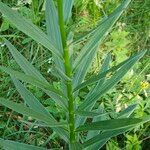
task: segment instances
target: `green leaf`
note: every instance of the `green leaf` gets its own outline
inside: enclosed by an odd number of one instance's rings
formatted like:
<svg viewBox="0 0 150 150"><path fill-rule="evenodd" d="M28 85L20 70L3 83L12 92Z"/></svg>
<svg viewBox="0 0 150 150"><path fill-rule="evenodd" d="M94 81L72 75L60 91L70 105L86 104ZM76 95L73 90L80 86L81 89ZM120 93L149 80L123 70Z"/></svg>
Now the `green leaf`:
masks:
<svg viewBox="0 0 150 150"><path fill-rule="evenodd" d="M110 130L121 129L123 128L132 126L141 122L143 120L141 119L131 118L128 118L124 119L113 119L109 120L101 121L94 122L80 126L76 129L76 132L78 132L90 130Z"/></svg>
<svg viewBox="0 0 150 150"><path fill-rule="evenodd" d="M5 150L47 150L47 149L40 147L35 146L22 143L16 142L9 140L4 140L0 138L0 146Z"/></svg>
<svg viewBox="0 0 150 150"><path fill-rule="evenodd" d="M72 150L82 150L83 149L82 145L78 142L74 142L76 143L70 143L69 145L69 149Z"/></svg>
<svg viewBox="0 0 150 150"><path fill-rule="evenodd" d="M102 140L104 141L101 141L92 145L91 145L86 149L88 150L95 149L99 149L100 146L105 144L105 141L107 140ZM86 137L86 140L84 141L86 141L94 137L100 133L102 131L98 131L96 130L94 131L88 131L88 133ZM93 117L93 118L92 122L103 121L101 120L106 120L110 119L109 115L105 116L99 116ZM105 112L103 104L102 103L99 107L98 111L99 111L104 114L105 114Z"/></svg>
<svg viewBox="0 0 150 150"><path fill-rule="evenodd" d="M134 128L134 126L132 126L124 128L111 131L107 131L103 133L100 133L96 136L88 140L82 144L84 148L86 148L93 145L93 144L97 143L96 147L99 149L100 145L99 147L99 144L103 145L105 143L105 139L107 139L107 140L112 137L116 136L125 132ZM98 144L98 148L97 146Z"/></svg>
<svg viewBox="0 0 150 150"><path fill-rule="evenodd" d="M111 62L111 56L109 53L104 60L104 61L100 70L99 73L100 74L106 71L107 69L108 71L110 60ZM90 95L98 90L100 90L98 89L102 86L103 82L104 84L106 73L103 79L102 77L98 82L90 91L87 95L86 98L90 96ZM84 124L84 123L86 120L86 118L81 117L83 118L78 117L76 121L76 125L78 126L82 124ZM96 103L91 103L91 105L89 105L87 109L84 110L86 111L90 111L95 104ZM78 109L77 112L79 111Z"/></svg>
<svg viewBox="0 0 150 150"><path fill-rule="evenodd" d="M41 44L45 47L49 49L53 54L59 58L62 58L62 56L58 50L52 43L49 39L47 35L31 22L30 21L26 19L17 12L13 10L5 4L1 2L0 3L0 12L15 26L21 31L29 36L37 42Z"/></svg>
<svg viewBox="0 0 150 150"><path fill-rule="evenodd" d="M142 121L142 123L145 123L150 122L150 115L146 115L148 116L141 117Z"/></svg>
<svg viewBox="0 0 150 150"><path fill-rule="evenodd" d="M55 47L61 52L59 53L63 53L63 49L61 37L60 30L58 22L58 16L56 8L54 3L53 0L49 1L51 0L46 0L46 11L45 9L46 21L47 33L50 40L50 42L51 40L53 44L54 42Z"/></svg>
<svg viewBox="0 0 150 150"><path fill-rule="evenodd" d="M89 96L87 97L89 98L85 98L84 102L79 106L79 110L82 110L88 108L88 106L97 101L97 99L98 99L104 94L107 92L120 81L120 80L132 67L141 57L143 57L146 52L147 51L144 51L137 53L134 57L120 68L117 72L113 74L111 78L106 81L105 82L100 88L99 90L94 92Z"/></svg>
<svg viewBox="0 0 150 150"><path fill-rule="evenodd" d="M99 135L99 131L94 131L94 134L91 134L90 133L91 131L90 132L89 130L88 135L90 134L91 135L88 137L91 137L86 140L88 140L95 137L96 140L96 136L99 140L98 141L98 142L89 146L87 149L87 150L94 149L99 149L110 139L108 138L106 139L101 141L100 136L99 136L97 137L98 133ZM119 113L118 118L124 118L128 117L132 114L135 109L137 105L138 104L135 104L131 105ZM108 131L104 131L102 135L102 138L104 135L108 136L106 135L110 135L106 133L110 132ZM120 134L122 133L118 133L121 131L118 132L118 129L116 133L115 131L116 134ZM99 120L95 119L97 120L94 119L94 121L101 121ZM123 128L122 132L123 134L124 129ZM110 131L112 132L114 133L114 131ZM93 117L95 118L97 117ZM112 136L111 133L110 134ZM100 139L100 143L99 141Z"/></svg>
<svg viewBox="0 0 150 150"><path fill-rule="evenodd" d="M87 72L91 64L96 53L99 48L99 45L105 37L107 33L109 33L110 30L114 24L123 12L123 10L127 7L131 0L124 0L121 5L106 19L98 26L93 35L93 36L82 49L81 52L76 59L74 64L73 66L74 70L77 70L74 79L74 87L78 86L83 80L84 79Z"/></svg>
<svg viewBox="0 0 150 150"><path fill-rule="evenodd" d="M68 22L71 16L73 4L74 2L74 0L64 0L63 3L63 7L64 21L65 23L69 23Z"/></svg>
<svg viewBox="0 0 150 150"><path fill-rule="evenodd" d="M13 57L17 63L26 74L29 75L35 76L36 78L45 82L47 82L46 80L38 70L24 57L7 39L4 39L4 41L10 52Z"/></svg>
<svg viewBox="0 0 150 150"><path fill-rule="evenodd" d="M82 144L84 148L86 148L90 146L92 146L92 145L97 143L97 145L93 148L97 148L98 149L111 138L118 135L130 130L134 128L136 124L136 123L135 124L135 125L132 126L132 124L129 128L129 126L121 129L120 128L115 130L106 131L102 133L100 133L92 138L88 140ZM150 121L150 115L143 117L140 118L141 121L138 123L137 124L138 125L145 123ZM119 123L121 123L120 121Z"/></svg>
<svg viewBox="0 0 150 150"><path fill-rule="evenodd" d="M58 68L55 66L52 70L53 74L57 74L54 76L56 76L63 80L64 81L71 81L71 78L70 78L63 72Z"/></svg>
<svg viewBox="0 0 150 150"><path fill-rule="evenodd" d="M44 82L46 82L46 84L50 84L47 81L37 69L29 62L27 60L12 44L7 40L5 38L4 40L9 50L16 61L21 68L25 73L25 74L33 76L40 80ZM67 106L67 99L63 97L63 98L61 97L57 94L56 93L45 90L42 89L45 93L51 97L58 105L62 107L66 110Z"/></svg>
<svg viewBox="0 0 150 150"><path fill-rule="evenodd" d="M49 39L53 42L57 49L59 49L60 52L63 53L63 49L61 36L60 31L58 20L58 15L57 10L56 8L53 0L46 0L46 9L45 13L46 17L46 23L47 31ZM59 59L55 56L53 56L53 59L55 63L56 68L57 68L64 74L65 74L65 70L63 61ZM66 89L64 84L63 81L62 82L64 76L60 76L61 82L63 92L66 93Z"/></svg>
<svg viewBox="0 0 150 150"><path fill-rule="evenodd" d="M112 73L116 71L127 63L133 59L135 59L133 58L137 56L135 55L132 56L126 60L117 65L112 67L106 71L104 71L97 75L92 76L91 78L78 85L74 90L75 91L79 90L87 86L95 83L99 81L100 80L104 79L108 73Z"/></svg>
<svg viewBox="0 0 150 150"><path fill-rule="evenodd" d="M88 55L93 48L93 47L97 47L100 43L105 37L106 35L110 30L114 24L123 12L126 7L127 7L131 0L125 0L112 14L99 25L95 31L95 33L88 43L84 46L76 60L75 59L74 68L76 68L79 64L79 63L83 62L85 57L87 56L85 55Z"/></svg>
<svg viewBox="0 0 150 150"><path fill-rule="evenodd" d="M104 78L100 79L99 80L97 84L96 84L94 88L93 86L93 90L92 88L88 94L87 94L86 98L87 100L89 96L90 97L93 93L98 92L101 87L104 83L105 81L106 76L105 74ZM98 75L108 70L109 69L109 65L111 60L111 56L112 55L108 54L104 61L104 62L100 70Z"/></svg>
<svg viewBox="0 0 150 150"><path fill-rule="evenodd" d="M24 75L26 74L16 71L15 71L11 69L6 67L0 66L0 70L1 70L6 73L10 74L10 75L15 77L20 80L27 83L31 84L40 88L43 89L56 93L62 96L63 96L62 92L56 89L52 86L50 85L46 82L39 80L33 76L29 75Z"/></svg>
<svg viewBox="0 0 150 150"><path fill-rule="evenodd" d="M46 115L50 115L49 114L48 112L45 108L39 101L30 91L26 89L24 85L18 80L17 79L12 77L12 80L17 90L20 94L28 106L35 111L37 111L38 109L39 113Z"/></svg>
<svg viewBox="0 0 150 150"><path fill-rule="evenodd" d="M46 80L37 69L33 67L33 65L29 63L25 57L20 53L18 51L10 42L5 39L6 44L9 49L9 50L18 64L21 68L27 75L33 76L37 79L35 80L40 79L38 80L42 81L42 87L49 84ZM65 111L67 108L67 99L64 97L63 97L56 93L52 92L48 90L42 89L45 93L51 97L58 105L64 108ZM52 128L59 136L67 142L69 141L69 136L67 132L63 129L59 127L55 127L53 128ZM54 116L50 115L52 120L50 121L55 122L56 120L52 117ZM39 87L41 85L40 83Z"/></svg>
<svg viewBox="0 0 150 150"><path fill-rule="evenodd" d="M23 115L30 116L34 118L35 119L45 122L47 125L47 126L52 127L57 127L66 125L66 123L60 123L52 121L51 122L51 117L46 115L39 112L39 110L35 110L37 111L30 109L30 108L23 105L24 104L19 104L9 100L3 99L5 98L0 98L0 104L1 104L17 112L22 114Z"/></svg>
<svg viewBox="0 0 150 150"><path fill-rule="evenodd" d="M82 116L90 117L101 116L108 116L110 114L108 113L100 113L93 111L76 111L75 114Z"/></svg>
<svg viewBox="0 0 150 150"><path fill-rule="evenodd" d="M129 106L125 109L120 112L119 111L118 118L122 118L129 117L133 112L136 108L137 106L137 104L133 104Z"/></svg>

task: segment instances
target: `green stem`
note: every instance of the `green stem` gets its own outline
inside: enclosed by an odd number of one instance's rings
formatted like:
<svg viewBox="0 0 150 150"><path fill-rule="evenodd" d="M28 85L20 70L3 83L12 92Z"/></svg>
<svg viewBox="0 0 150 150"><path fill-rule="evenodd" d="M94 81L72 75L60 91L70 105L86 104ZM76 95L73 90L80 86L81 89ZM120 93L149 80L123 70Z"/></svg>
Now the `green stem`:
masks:
<svg viewBox="0 0 150 150"><path fill-rule="evenodd" d="M64 49L64 53L63 57L64 59L64 63L66 75L70 78L72 78L72 72L70 60L69 51L67 44L66 34L65 29L65 25L63 19L63 4L62 0L57 0L58 8L58 14L60 30L61 34L63 49ZM68 101L69 120L69 124L70 138L70 143L74 143L76 139L75 134L75 121L74 104L74 99L73 92L72 81L68 81L66 84L67 90L67 95L69 100Z"/></svg>

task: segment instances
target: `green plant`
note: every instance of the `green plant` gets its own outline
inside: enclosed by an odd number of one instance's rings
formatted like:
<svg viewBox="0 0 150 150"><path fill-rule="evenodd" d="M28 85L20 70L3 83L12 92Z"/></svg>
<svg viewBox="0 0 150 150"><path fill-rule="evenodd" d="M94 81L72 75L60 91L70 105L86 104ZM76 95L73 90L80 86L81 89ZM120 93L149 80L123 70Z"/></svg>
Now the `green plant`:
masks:
<svg viewBox="0 0 150 150"><path fill-rule="evenodd" d="M5 42L10 52L24 73L12 69L8 67L0 66L0 70L10 75L13 82L17 90L23 98L26 105L8 100L4 98L0 98L0 103L5 106L25 116L29 116L35 119L37 126L41 126L46 128L51 127L69 146L64 148L73 150L88 149L100 149L110 138L127 131L150 120L150 116L138 118L128 118L135 108L130 106L119 113L115 114L116 118L112 119L108 118L108 113L105 113L103 107L99 106L95 109L95 106L100 97L110 90L114 86L115 86L128 71L146 52L145 49L110 69L109 66L111 59L110 53L108 54L98 74L93 76L86 80L85 77L89 69L95 55L101 43L119 17L130 2L130 0L123 1L121 5L107 18L106 18L93 30L87 35L88 39L87 41L76 58L73 54L72 46L76 46L72 36L68 39L69 32L73 32L66 29L70 18L73 4L73 0L57 0L57 10L54 1L46 0L46 15L47 35L33 24L11 9L6 5L0 1L0 11L9 21L21 31L29 36L38 43L39 43L52 52L54 64L54 73L61 83L61 86L57 88L53 85L53 82L48 82L43 76L8 40L4 39ZM58 118L60 119L55 119L51 113L49 113L36 97L32 94L22 82L33 85L39 88L54 100L57 105L62 109L67 119ZM11 150L19 149L44 150L44 148L29 145L15 142L8 140L0 139L0 145L5 149L13 149ZM78 104L76 102L76 98L78 97L80 90L92 84L90 91L86 96L84 100L80 100Z"/></svg>
<svg viewBox="0 0 150 150"><path fill-rule="evenodd" d="M142 149L140 143L141 145L141 140L140 142L136 134L134 134L134 136L129 135L125 136L127 137L126 145L126 149L129 150L135 149L136 150L141 150Z"/></svg>

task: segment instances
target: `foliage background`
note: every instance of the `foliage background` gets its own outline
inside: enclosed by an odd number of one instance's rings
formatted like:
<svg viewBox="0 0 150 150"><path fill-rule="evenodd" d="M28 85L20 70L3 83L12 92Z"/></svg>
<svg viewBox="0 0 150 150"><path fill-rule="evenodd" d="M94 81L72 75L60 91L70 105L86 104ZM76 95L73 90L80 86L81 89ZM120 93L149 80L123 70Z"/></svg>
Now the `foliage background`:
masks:
<svg viewBox="0 0 150 150"><path fill-rule="evenodd" d="M134 0L115 26L113 31L103 43L98 54L93 63L89 75L97 72L101 66L102 60L108 52L112 52L113 56L113 60L112 65L116 64L126 59L130 55L140 50L150 49L149 39L150 35L150 14L149 10L150 4L150 0ZM117 112L133 103L138 103L138 106L133 115L139 117L150 113L150 71L150 51L148 51L146 56L138 63L134 67L124 78L118 85L102 97L103 102L102 104L106 112L108 111ZM63 144L56 134L43 128L28 126L24 126L24 124L19 122L19 120L27 120L32 122L32 118L23 118L16 113L4 107L0 106L0 137L7 139L15 140L36 145L46 146L47 148L54 147L61 147ZM118 0L109 0L105 1L99 0L77 0L73 9L73 18L69 25L70 30L75 28L75 37L77 40L85 34L92 28L96 26L99 21L105 16L109 15L118 5L120 1ZM55 78L50 74L52 63L50 53L46 53L41 45L37 44L24 34L20 32L3 17L1 15L1 37L7 37L17 46L31 63L42 70L42 74L47 75L47 78L53 81L56 87L60 87ZM149 122L131 132L128 132L123 135L118 136L110 140L103 148L109 150L115 149L117 150L122 149L131 150L133 149L138 150L142 149L146 150L150 149L149 145L150 131ZM43 6L44 0L39 0L38 5L33 5L33 1L29 0L22 1L20 0L5 0L4 2L15 9L18 9L20 13L33 22L43 30L46 30L44 16L44 8ZM18 95L8 76L4 74L0 73L0 83L0 96L7 95L8 98L14 98L18 101L23 100ZM60 115L62 120L65 117L60 113L60 108L53 103L44 93L35 87L29 86L28 88L36 95L47 108L48 110L53 112L56 117ZM16 64L7 50L2 40L1 39L0 64L11 66L16 69ZM84 97L89 90L88 88L81 90L79 101L80 103L80 98ZM77 55L78 51L76 51Z"/></svg>

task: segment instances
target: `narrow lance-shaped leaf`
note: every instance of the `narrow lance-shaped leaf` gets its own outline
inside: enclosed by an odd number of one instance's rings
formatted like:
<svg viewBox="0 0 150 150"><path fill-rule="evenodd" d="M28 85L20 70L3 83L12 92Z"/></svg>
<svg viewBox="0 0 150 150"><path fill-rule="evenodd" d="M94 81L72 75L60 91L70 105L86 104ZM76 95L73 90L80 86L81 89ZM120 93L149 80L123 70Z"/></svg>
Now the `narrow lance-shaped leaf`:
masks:
<svg viewBox="0 0 150 150"><path fill-rule="evenodd" d="M41 81L34 77L29 75L24 75L26 74L16 71L15 71L11 69L6 67L0 66L0 70L11 75L12 76L16 77L17 79L22 80L22 81L36 86L42 89L48 90L52 92L56 93L62 96L63 96L62 92L58 90L57 90L52 86L48 84L46 83L48 82L45 82Z"/></svg>
<svg viewBox="0 0 150 150"><path fill-rule="evenodd" d="M132 126L141 122L142 121L141 119L131 118L127 118L125 119L114 119L103 121L94 122L80 126L76 129L76 132L84 131L95 130L112 130L119 129L127 127Z"/></svg>
<svg viewBox="0 0 150 150"><path fill-rule="evenodd" d="M93 111L77 111L74 113L80 116L92 117L99 116L107 116L112 113L101 113Z"/></svg>
<svg viewBox="0 0 150 150"><path fill-rule="evenodd" d="M35 146L26 144L13 141L9 140L4 140L0 138L0 147L4 149L5 150L47 150L47 149L40 147Z"/></svg>
<svg viewBox="0 0 150 150"><path fill-rule="evenodd" d="M70 78L63 72L61 70L55 66L54 68L53 66L52 72L53 74L64 81L71 81L71 78Z"/></svg>
<svg viewBox="0 0 150 150"><path fill-rule="evenodd" d="M97 47L98 44L104 39L106 35L110 30L111 28L120 16L126 7L127 7L131 0L126 0L124 1L123 1L121 5L106 19L99 25L95 31L95 33L88 43L84 46L76 60L75 59L74 68L76 68L82 60L83 62L84 60L84 58L89 54L90 50L92 50L93 47Z"/></svg>
<svg viewBox="0 0 150 150"><path fill-rule="evenodd" d="M82 144L84 148L86 148L92 145L93 144L97 143L97 145L97 147L95 148L99 149L100 147L100 145L98 143L102 142L102 141L106 140L106 142L107 142L109 138L116 136L132 129L137 125L139 125L150 121L150 115L149 115L145 117L141 117L140 120L142 120L138 123L132 126L133 125L126 127L117 129L112 131L113 130L102 132L104 133L101 133L92 138L88 140Z"/></svg>
<svg viewBox="0 0 150 150"><path fill-rule="evenodd" d="M1 2L0 3L0 12L15 26L21 31L29 36L37 42L42 44L43 46L47 48L56 56L60 59L61 57L62 59L62 55L58 50L52 43L49 39L47 35L31 22L30 21L26 19L17 12L13 10L5 4Z"/></svg>
<svg viewBox="0 0 150 150"><path fill-rule="evenodd" d="M69 23L68 22L71 16L73 4L74 2L74 0L63 0L63 7L64 21L65 23Z"/></svg>
<svg viewBox="0 0 150 150"><path fill-rule="evenodd" d="M89 67L92 63L92 60L96 53L96 49L98 49L98 45L97 47L92 48L92 50L89 55L88 57L85 57L85 61L81 63L83 64L76 70L73 80L73 87L75 88L76 87L83 82L83 78L84 79Z"/></svg>
<svg viewBox="0 0 150 150"><path fill-rule="evenodd" d="M26 58L19 52L18 51L10 42L5 39L6 44L9 49L9 50L18 64L24 72L28 75L34 76L35 77L44 83L49 84L47 81L38 70L34 67L33 66L32 64L28 62ZM49 96L60 106L65 110L66 110L67 106L67 100L66 98L61 96L57 93L52 92L48 90L42 89L45 93ZM68 142L69 138L68 133L63 129L59 127L52 128L59 136L67 142ZM52 119L52 121L57 121L52 117L54 116L50 115Z"/></svg>
<svg viewBox="0 0 150 150"><path fill-rule="evenodd" d="M66 123L60 123L56 122L52 121L54 122L51 121L51 117L48 116L38 112L38 109L37 111L33 110L28 107L24 106L23 104L19 104L9 100L2 98L0 98L0 104L1 104L17 112L22 114L23 115L30 116L34 118L35 119L45 122L47 125L47 126L51 127L55 127L62 126L66 125Z"/></svg>
<svg viewBox="0 0 150 150"><path fill-rule="evenodd" d="M104 94L108 91L115 85L120 81L120 80L132 67L142 56L143 58L143 56L146 52L147 51L144 51L137 53L134 58L132 59L122 66L116 73L101 86L101 91L100 89L97 93L96 91L90 95L87 99L85 99L83 103L79 106L79 110L82 110L87 108L88 106L97 101L97 99L98 99Z"/></svg>
<svg viewBox="0 0 150 150"><path fill-rule="evenodd" d="M50 116L49 115L49 114L47 110L45 108L35 96L26 88L25 87L20 81L15 78L12 77L12 80L17 90L20 94L26 103L29 107L30 108L41 113L42 114Z"/></svg>
<svg viewBox="0 0 150 150"><path fill-rule="evenodd" d="M10 52L13 57L17 63L26 74L29 75L35 76L36 78L45 82L47 82L47 81L37 69L23 56L7 39L4 39L4 41Z"/></svg>
<svg viewBox="0 0 150 150"><path fill-rule="evenodd" d="M25 74L33 76L40 80L43 80L41 81L46 82L46 84L50 84L47 81L37 69L29 62L27 60L12 44L7 40L5 38L4 40L9 50L16 61L21 68L25 73ZM60 95L53 92L43 90L46 94L50 96L57 104L65 109L67 108L67 99L65 98L60 97Z"/></svg>
<svg viewBox="0 0 150 150"><path fill-rule="evenodd" d="M46 11L45 9L46 21L47 33L50 40L53 42L57 49L59 49L60 52L63 53L63 49L61 36L60 31L58 20L58 15L57 10L55 6L55 4L53 0L46 0ZM64 63L59 59L55 56L53 56L53 59L55 63L55 65L60 71L61 69L61 72L65 74ZM64 84L63 81L62 82L64 76L60 76L61 82L63 92L66 93L66 89ZM58 73L60 73L59 71Z"/></svg>
<svg viewBox="0 0 150 150"><path fill-rule="evenodd" d="M63 50L61 37L58 21L58 16L56 8L53 0L46 0L46 11L45 9L46 21L47 33L49 38L54 44L61 53L63 53Z"/></svg>
<svg viewBox="0 0 150 150"><path fill-rule="evenodd" d="M46 21L47 33L50 40L53 42L57 49L59 49L60 52L63 53L63 49L61 37L59 25L58 20L58 15L57 10L55 6L55 4L53 0L46 0L46 11L45 9ZM58 57L53 56L54 60L55 63L58 68L64 72L64 66L62 61L58 59L56 58Z"/></svg>
<svg viewBox="0 0 150 150"><path fill-rule="evenodd" d="M95 31L92 38L90 38L89 42L82 48L81 52L78 56L76 60L75 61L73 69L77 71L76 72L73 80L74 86L75 87L82 83L90 67L94 57L99 48L99 45L102 41L106 35L110 30L111 28L120 16L125 8L127 7L131 0L124 0L121 5L116 9L112 15L111 15L100 24Z"/></svg>
<svg viewBox="0 0 150 150"><path fill-rule="evenodd" d="M108 70L111 59L111 55L109 53L104 60L104 61L100 70L99 73L100 74L106 71L107 70ZM105 80L106 74L105 75L105 76L99 80L97 84L93 87L87 95L86 97L87 99L90 95L100 89L98 88L101 87L103 84ZM78 117L76 121L76 126L78 126L82 124L84 124L84 122L85 122L87 118L86 117L82 118L84 117ZM92 103L87 107L88 108L84 110L86 111L91 111L91 108L95 105L95 101L94 103ZM79 111L78 109L77 111Z"/></svg>
<svg viewBox="0 0 150 150"><path fill-rule="evenodd" d="M115 133L117 135L122 133L128 130L127 129L129 130L130 129L133 128L132 126L131 128L129 127L129 128L122 129L120 130L120 129L119 130L118 129L114 131L104 131L102 134L100 134L100 131L94 131L94 134L93 131L90 131L88 132L88 136L87 136L88 138L87 138L87 141L85 143L86 146L89 145L88 147L87 150L90 150L90 149L100 149L109 140L109 138L111 138L111 137L115 136ZM137 105L136 104L131 105L119 113L118 118L126 118L126 117L129 117L133 112L134 111ZM96 117L94 117L94 121L100 121L100 120L98 120L97 119L95 120ZM89 145L91 141L92 142L93 141L94 144ZM94 140L99 140L97 142L96 141L94 142ZM106 137L109 137L109 138L106 138ZM91 134L89 133L92 132ZM111 133L113 133L112 135ZM105 140L103 138L105 138ZM88 142L88 140L90 141ZM87 142L87 145L86 145ZM102 137L104 137L102 138ZM100 135L101 135L101 136ZM110 137L109 137L110 136ZM96 143L95 143L96 142Z"/></svg>
<svg viewBox="0 0 150 150"><path fill-rule="evenodd" d="M109 53L105 59L100 71L99 70L99 74L100 74L108 70L109 69L109 65L111 61L111 56ZM97 84L96 84L94 88L93 86L93 90L92 88L88 94L87 94L86 98L88 98L91 94L96 92L99 91L100 87L104 84L106 76L104 78L100 79L99 80Z"/></svg>
<svg viewBox="0 0 150 150"><path fill-rule="evenodd" d="M72 150L82 150L83 149L82 145L78 142L74 142L76 143L70 143L69 145L69 149Z"/></svg>
<svg viewBox="0 0 150 150"><path fill-rule="evenodd" d="M107 74L110 73L116 72L117 70L130 61L136 56L134 55L132 56L126 60L117 65L112 67L106 71L104 71L97 75L92 76L91 78L78 85L74 90L75 91L79 90L87 86L95 83L102 79L104 79Z"/></svg>
<svg viewBox="0 0 150 150"><path fill-rule="evenodd" d="M96 130L92 131L88 131L86 138L86 140L84 141L86 141L94 137L100 133L102 131ZM105 140L101 141L97 142L99 143L92 144L86 149L88 150L95 149L99 149L100 146L105 144ZM93 118L92 122L103 121L101 120L106 120L110 119L110 116L108 115L106 116L99 116L93 117ZM98 111L102 111L100 112L105 114L106 113L104 107L104 106L102 103L99 107Z"/></svg>
<svg viewBox="0 0 150 150"><path fill-rule="evenodd" d="M133 112L136 108L137 106L137 104L133 104L129 106L125 109L120 112L119 111L118 118L122 118L129 117Z"/></svg>
<svg viewBox="0 0 150 150"><path fill-rule="evenodd" d="M100 133L94 137L88 140L82 144L84 148L87 148L87 150L90 145L90 147L94 145L93 144L97 143L98 144L93 147L99 149L100 148L99 143L103 145L105 143L105 139L106 141L110 138L116 136L125 132L134 128L136 126L131 126L129 127L124 128L111 131L107 131L103 133Z"/></svg>

